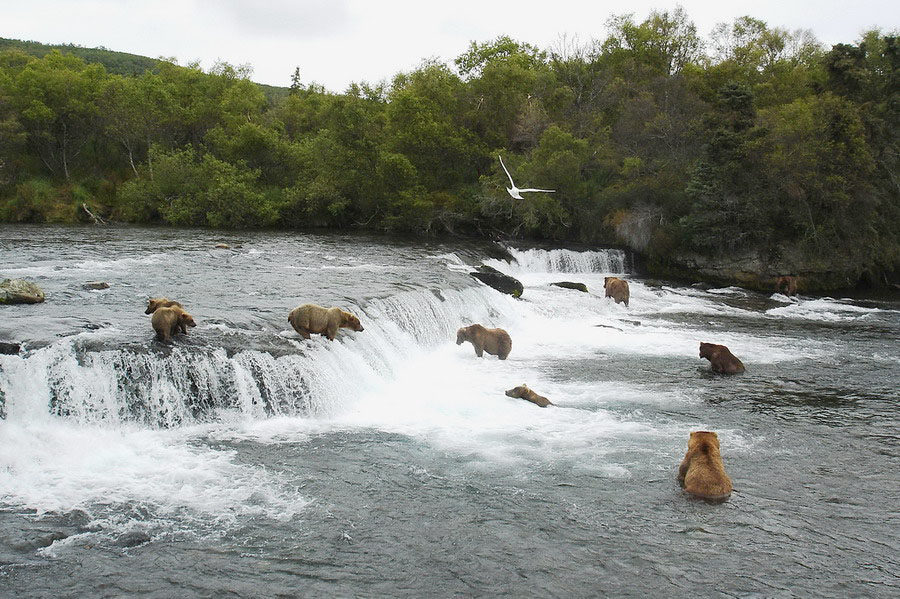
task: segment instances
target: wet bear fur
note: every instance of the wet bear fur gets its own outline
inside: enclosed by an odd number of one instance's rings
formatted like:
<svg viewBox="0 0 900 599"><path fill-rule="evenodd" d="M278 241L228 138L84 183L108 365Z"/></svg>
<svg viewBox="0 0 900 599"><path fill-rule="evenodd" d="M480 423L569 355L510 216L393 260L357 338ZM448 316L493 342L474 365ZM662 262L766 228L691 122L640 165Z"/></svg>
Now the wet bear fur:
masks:
<svg viewBox="0 0 900 599"><path fill-rule="evenodd" d="M197 326L192 316L181 308L176 306L156 308L151 319L151 323L156 335L156 340L166 343L171 341L172 337L183 328Z"/></svg>
<svg viewBox="0 0 900 599"><path fill-rule="evenodd" d="M797 277L788 275L786 276L780 276L776 279L775 286L775 291L784 295L789 296L797 295L798 290Z"/></svg>
<svg viewBox="0 0 900 599"><path fill-rule="evenodd" d="M480 324L474 324L469 326L460 328L457 333L457 338L456 343L459 345L466 341L470 342L473 346L478 357L482 357L484 352L497 356L501 360L505 360L508 356L511 350L512 344L510 336L505 330L497 328L490 329L486 328Z"/></svg>
<svg viewBox="0 0 900 599"><path fill-rule="evenodd" d="M741 361L728 350L727 346L701 342L699 354L700 358L705 358L710 361L712 370L717 373L730 374L736 374L745 372L745 368Z"/></svg>
<svg viewBox="0 0 900 599"><path fill-rule="evenodd" d="M505 391L505 395L512 398L520 398L535 404L543 408L554 404L547 398L536 393L525 384L523 384L512 389Z"/></svg>
<svg viewBox="0 0 900 599"><path fill-rule="evenodd" d="M697 497L709 500L726 500L733 491L732 481L726 473L721 456L718 437L715 432L707 431L694 431L690 433L687 452L680 465L678 473L678 480L681 486L689 493Z"/></svg>
<svg viewBox="0 0 900 599"><path fill-rule="evenodd" d="M624 303L627 308L629 304L630 292L627 281L614 277L605 277L604 281L605 297L612 297L616 303Z"/></svg>
<svg viewBox="0 0 900 599"><path fill-rule="evenodd" d="M294 329L305 339L310 339L310 333L325 335L327 339L334 340L339 328L348 328L359 333L364 330L358 317L337 307L326 308L315 304L303 304L292 310L288 316L288 320Z"/></svg>
<svg viewBox="0 0 900 599"><path fill-rule="evenodd" d="M151 314L161 307L177 307L183 309L183 305L179 302L163 297L161 298L152 298L148 299L148 305L145 314ZM179 332L183 334L187 334L187 327L179 323Z"/></svg>

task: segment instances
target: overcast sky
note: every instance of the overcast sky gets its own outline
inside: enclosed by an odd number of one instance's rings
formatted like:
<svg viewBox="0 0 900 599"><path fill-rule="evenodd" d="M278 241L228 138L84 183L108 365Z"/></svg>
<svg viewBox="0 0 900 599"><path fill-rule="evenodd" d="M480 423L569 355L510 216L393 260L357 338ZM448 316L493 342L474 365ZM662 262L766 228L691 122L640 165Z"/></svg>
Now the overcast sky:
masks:
<svg viewBox="0 0 900 599"><path fill-rule="evenodd" d="M857 42L861 32L875 26L887 31L900 29L900 1L896 0L756 0L750 3L718 0L645 1L561 0L530 1L455 0L437 3L426 0L274 0L253 2L244 0L0 0L0 37L105 48L154 57L175 57L181 65L197 59L207 69L217 60L252 65L256 82L288 87L295 66L299 66L303 83L314 81L333 91L343 91L350 82L389 80L395 73L415 68L425 57L449 61L465 51L471 40L482 42L504 35L548 49L564 34L585 41L604 37L606 20L611 16L631 12L639 22L653 9L664 10L682 5L704 38L718 22L730 22L737 16L750 15L776 27L809 29L826 45Z"/></svg>

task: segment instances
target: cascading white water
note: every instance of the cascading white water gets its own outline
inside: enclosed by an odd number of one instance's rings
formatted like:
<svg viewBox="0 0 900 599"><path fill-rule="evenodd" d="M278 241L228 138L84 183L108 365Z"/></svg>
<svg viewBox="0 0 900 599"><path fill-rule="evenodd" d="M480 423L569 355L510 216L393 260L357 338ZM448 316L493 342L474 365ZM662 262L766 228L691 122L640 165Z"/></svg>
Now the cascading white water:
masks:
<svg viewBox="0 0 900 599"><path fill-rule="evenodd" d="M457 327L479 321L491 322L510 306L511 299L488 289L475 287L459 291L410 291L371 301L360 311L367 330L357 334L344 331L336 343L317 336L305 342L288 330L282 333L286 339L273 338L274 343L294 345L293 351L279 347L278 357L265 351L183 346L160 352L125 347L98 351L84 349L83 343L92 334L84 334L62 340L24 356L1 356L0 391L5 398L6 416L11 420L45 418L50 413L81 423L106 422L110 423L137 422L153 427L170 427L215 418L221 410L235 411L247 418L322 414L359 392L359 388L390 376L411 354L453 339Z"/></svg>
<svg viewBox="0 0 900 599"><path fill-rule="evenodd" d="M514 272L543 273L603 273L622 274L626 273L626 255L624 251L616 249L606 249L580 252L564 249L555 249L551 250L537 249L519 250L511 247L507 250L516 260L505 269ZM498 260L491 260L484 263L497 267Z"/></svg>

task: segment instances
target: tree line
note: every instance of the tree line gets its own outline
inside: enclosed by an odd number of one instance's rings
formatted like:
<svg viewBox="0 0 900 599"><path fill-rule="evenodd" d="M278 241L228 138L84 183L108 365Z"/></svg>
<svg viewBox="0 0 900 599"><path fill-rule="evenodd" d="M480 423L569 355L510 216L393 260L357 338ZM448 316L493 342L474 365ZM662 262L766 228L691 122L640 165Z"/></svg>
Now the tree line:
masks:
<svg viewBox="0 0 900 599"><path fill-rule="evenodd" d="M0 220L7 222L75 222L91 212L119 221L230 228L358 227L398 232L450 233L627 244L655 261L690 252L709 256L750 250L799 252L813 259L839 254L871 270L900 271L900 141L900 44L896 33L867 32L857 42L823 48L807 30L788 31L747 16L716 27L708 41L701 38L683 9L653 13L640 23L629 14L610 18L607 37L589 42L562 38L549 50L506 37L472 45L451 63L429 60L386 83L355 83L339 94L303 82L298 68L289 90L275 93L250 81L250 68L220 63L208 70L158 59L136 74L130 57L120 71L67 51L31 52L24 46L0 50ZM558 190L517 201L506 195L507 180L497 157L501 154L518 183Z"/></svg>

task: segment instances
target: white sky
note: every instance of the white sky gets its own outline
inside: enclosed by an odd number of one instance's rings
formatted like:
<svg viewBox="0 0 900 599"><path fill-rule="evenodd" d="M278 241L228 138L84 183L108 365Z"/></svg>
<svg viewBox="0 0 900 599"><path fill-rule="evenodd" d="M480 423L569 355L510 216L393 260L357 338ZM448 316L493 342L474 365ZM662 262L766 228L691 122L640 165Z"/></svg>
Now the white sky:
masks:
<svg viewBox="0 0 900 599"><path fill-rule="evenodd" d="M554 0L537 1L446 0L437 4L426 0L268 0L0 0L0 37L31 40L47 43L73 43L155 57L175 57L181 65L196 59L207 69L217 60L253 66L254 81L288 87L295 66L299 66L303 83L314 81L333 91L343 91L350 82L389 80L395 73L415 68L425 57L449 61L465 51L470 41L486 42L504 34L547 50L564 34L585 41L604 37L608 17L632 11L639 22L653 9L666 10L681 4L705 38L716 24L745 14L763 20L771 27L810 29L826 45L857 42L861 32L874 26L886 31L900 29L900 0L756 0L752 2L713 0L631 0L627 2Z"/></svg>

